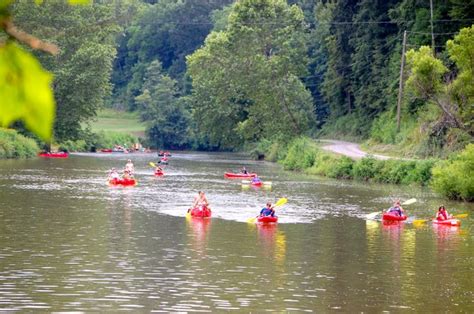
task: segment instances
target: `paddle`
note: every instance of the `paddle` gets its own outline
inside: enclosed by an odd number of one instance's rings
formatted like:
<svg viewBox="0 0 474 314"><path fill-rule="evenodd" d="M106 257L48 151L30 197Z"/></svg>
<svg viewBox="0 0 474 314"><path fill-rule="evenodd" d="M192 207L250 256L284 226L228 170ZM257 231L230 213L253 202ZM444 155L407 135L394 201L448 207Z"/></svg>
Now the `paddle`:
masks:
<svg viewBox="0 0 474 314"><path fill-rule="evenodd" d="M431 221L431 219L419 219L417 220L413 220L413 224L415 225L420 224L422 224L428 221ZM464 214L453 215L452 218L465 218L469 215L466 213Z"/></svg>
<svg viewBox="0 0 474 314"><path fill-rule="evenodd" d="M280 206L286 204L288 200L286 199L288 198L281 198L274 204L273 208L274 207ZM255 223L256 219L260 216L255 216L257 217L250 218L246 221L249 223Z"/></svg>
<svg viewBox="0 0 474 314"><path fill-rule="evenodd" d="M157 167L155 163L151 162L149 162L149 165L152 167L156 168Z"/></svg>
<svg viewBox="0 0 474 314"><path fill-rule="evenodd" d="M374 219L374 218L382 213L383 213L383 211L381 212L373 212L366 215L366 218L369 219ZM412 199L407 200L400 204L403 205L409 205L414 203L418 200L416 198L412 198Z"/></svg>

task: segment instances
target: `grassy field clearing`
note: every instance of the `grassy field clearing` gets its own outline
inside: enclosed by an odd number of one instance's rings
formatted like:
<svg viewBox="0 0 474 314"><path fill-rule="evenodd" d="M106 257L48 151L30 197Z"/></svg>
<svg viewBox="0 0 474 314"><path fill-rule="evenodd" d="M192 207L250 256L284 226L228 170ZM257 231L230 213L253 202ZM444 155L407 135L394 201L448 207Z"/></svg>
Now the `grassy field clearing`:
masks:
<svg viewBox="0 0 474 314"><path fill-rule="evenodd" d="M93 132L104 131L110 131L126 133L136 136L140 137L144 137L146 127L145 124L140 121L138 115L134 113L119 111L111 109L105 109L98 112L97 121L90 122L91 128Z"/></svg>

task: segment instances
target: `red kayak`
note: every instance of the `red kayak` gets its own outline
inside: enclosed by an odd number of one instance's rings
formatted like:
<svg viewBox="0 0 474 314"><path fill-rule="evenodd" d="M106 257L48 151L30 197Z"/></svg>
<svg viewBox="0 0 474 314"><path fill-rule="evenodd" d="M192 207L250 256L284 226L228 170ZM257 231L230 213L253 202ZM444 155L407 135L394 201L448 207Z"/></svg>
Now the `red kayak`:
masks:
<svg viewBox="0 0 474 314"><path fill-rule="evenodd" d="M461 225L461 221L457 219L453 219L454 218L450 219L444 220L439 220L435 219L432 221L434 225L435 224L439 225L454 226L459 226Z"/></svg>
<svg viewBox="0 0 474 314"><path fill-rule="evenodd" d="M239 178L237 179L246 178L252 178L257 176L257 174L255 173L246 173L248 174L240 173L234 173L226 172L224 175L224 177L229 178Z"/></svg>
<svg viewBox="0 0 474 314"><path fill-rule="evenodd" d="M383 213L383 215L382 219L388 221L403 221L407 219L407 216L403 215L404 216L399 216L399 215L395 213L390 213L391 212L387 213Z"/></svg>
<svg viewBox="0 0 474 314"><path fill-rule="evenodd" d="M69 154L66 152L58 152L54 153L48 152L43 152L38 154L39 157L50 158L68 158Z"/></svg>
<svg viewBox="0 0 474 314"><path fill-rule="evenodd" d="M161 171L155 171L154 174L156 176L162 176L165 174Z"/></svg>
<svg viewBox="0 0 474 314"><path fill-rule="evenodd" d="M191 216L196 217L203 217L201 218L211 217L211 211L208 207L202 206L197 206L199 207L192 208L190 212Z"/></svg>
<svg viewBox="0 0 474 314"><path fill-rule="evenodd" d="M100 152L105 153L111 153L114 151L111 149L101 149Z"/></svg>
<svg viewBox="0 0 474 314"><path fill-rule="evenodd" d="M118 179L117 178L109 180L109 184L115 186L133 186L137 184L137 180L133 179L124 179L126 178Z"/></svg>
<svg viewBox="0 0 474 314"><path fill-rule="evenodd" d="M257 181L259 182L251 182L252 187L253 186L255 186L259 187L263 185L263 182L261 181Z"/></svg>
<svg viewBox="0 0 474 314"><path fill-rule="evenodd" d="M261 216L257 218L258 223L276 223L278 221L278 217L276 216Z"/></svg>

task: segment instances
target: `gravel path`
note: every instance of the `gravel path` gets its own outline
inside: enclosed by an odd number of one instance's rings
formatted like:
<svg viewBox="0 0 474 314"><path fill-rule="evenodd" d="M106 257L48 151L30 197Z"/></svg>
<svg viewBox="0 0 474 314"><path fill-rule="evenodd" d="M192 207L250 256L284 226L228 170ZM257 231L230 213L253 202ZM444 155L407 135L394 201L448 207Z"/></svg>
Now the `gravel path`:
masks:
<svg viewBox="0 0 474 314"><path fill-rule="evenodd" d="M320 142L325 143L322 147L325 150L333 152L339 154L347 156L354 159L360 159L364 157L371 156L377 159L384 160L391 159L392 157L381 155L373 154L369 154L361 150L359 144L344 141L334 140L320 140Z"/></svg>

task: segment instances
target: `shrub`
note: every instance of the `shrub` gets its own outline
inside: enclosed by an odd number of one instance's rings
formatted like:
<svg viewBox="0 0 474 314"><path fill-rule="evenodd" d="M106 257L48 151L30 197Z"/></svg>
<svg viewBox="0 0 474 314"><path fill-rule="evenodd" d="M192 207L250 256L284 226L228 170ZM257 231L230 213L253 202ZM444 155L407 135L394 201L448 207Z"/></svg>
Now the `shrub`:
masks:
<svg viewBox="0 0 474 314"><path fill-rule="evenodd" d="M59 150L63 151L76 152L83 152L88 150L88 147L85 140L78 140L76 141L68 140L64 142L59 144Z"/></svg>
<svg viewBox="0 0 474 314"><path fill-rule="evenodd" d="M468 201L474 201L474 144L469 144L460 154L449 160L438 163L433 169L433 177L431 187L437 192L452 199L460 199Z"/></svg>
<svg viewBox="0 0 474 314"><path fill-rule="evenodd" d="M92 136L92 138L88 141L88 145L97 149L106 148L111 148L115 145L120 145L126 147L131 147L133 144L138 142L138 138L129 134L125 133L106 131L100 131Z"/></svg>
<svg viewBox="0 0 474 314"><path fill-rule="evenodd" d="M377 160L372 157L366 157L356 161L353 167L353 174L354 178L361 180L365 180L366 181L374 177L376 173L376 167Z"/></svg>
<svg viewBox="0 0 474 314"><path fill-rule="evenodd" d="M318 150L315 144L310 140L306 138L299 138L294 141L290 146L287 153L285 158L282 161L284 168L288 170L302 170L310 167L314 164Z"/></svg>
<svg viewBox="0 0 474 314"><path fill-rule="evenodd" d="M0 158L28 158L36 156L39 148L36 142L32 139L26 137L18 133L14 130L10 129L6 129L0 128Z"/></svg>

